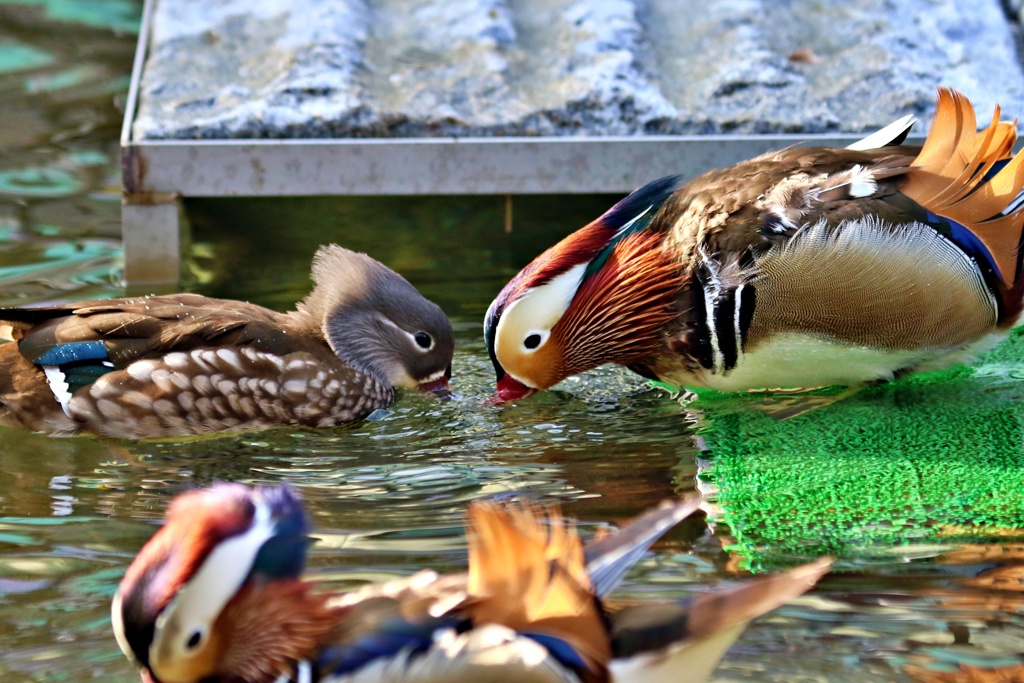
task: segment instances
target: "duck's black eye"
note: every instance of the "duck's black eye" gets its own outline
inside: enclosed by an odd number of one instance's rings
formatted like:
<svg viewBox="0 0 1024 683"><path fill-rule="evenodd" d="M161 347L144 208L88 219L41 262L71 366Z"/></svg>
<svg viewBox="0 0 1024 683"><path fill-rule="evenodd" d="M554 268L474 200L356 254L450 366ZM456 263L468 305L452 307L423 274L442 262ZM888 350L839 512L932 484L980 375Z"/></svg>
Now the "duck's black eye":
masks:
<svg viewBox="0 0 1024 683"><path fill-rule="evenodd" d="M187 649L191 650L198 646L202 639L202 635L200 631L194 631L189 638L186 644Z"/></svg>
<svg viewBox="0 0 1024 683"><path fill-rule="evenodd" d="M524 341L524 346L529 350L536 349L540 345L541 341L541 334L534 333L527 336Z"/></svg>
<svg viewBox="0 0 1024 683"><path fill-rule="evenodd" d="M414 339L418 346L424 349L429 349L432 344L432 340L429 334L423 332L419 332L415 334Z"/></svg>

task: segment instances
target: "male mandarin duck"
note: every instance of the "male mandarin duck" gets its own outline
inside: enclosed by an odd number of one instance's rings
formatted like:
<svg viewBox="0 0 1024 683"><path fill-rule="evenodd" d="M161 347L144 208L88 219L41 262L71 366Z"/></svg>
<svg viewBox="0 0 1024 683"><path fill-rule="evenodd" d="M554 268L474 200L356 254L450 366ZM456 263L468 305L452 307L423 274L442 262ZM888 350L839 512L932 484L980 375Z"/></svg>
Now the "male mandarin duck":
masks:
<svg viewBox="0 0 1024 683"><path fill-rule="evenodd" d="M446 390L453 352L453 328L439 307L421 296L410 283L371 257L332 244L318 250L311 272L316 288L293 312L280 313L249 303L188 294L80 302L56 307L0 309L0 319L10 326L14 343L0 345L0 421L56 435L69 435L81 430L118 438L152 438L283 425L326 427L360 418L393 401L396 387Z"/></svg>
<svg viewBox="0 0 1024 683"><path fill-rule="evenodd" d="M734 391L769 388L798 389L867 383L946 366L992 345L1019 321L1024 290L1019 249L1024 224L1022 155L1011 156L1017 124L999 121L998 107L990 126L977 133L973 106L961 93L940 88L935 120L922 147L900 145L914 120L907 117L847 148L788 148L683 182L672 176L641 187L597 219L541 254L506 285L488 309L484 334L497 373L499 401L519 398L605 363L619 363L644 376L676 385Z"/></svg>
<svg viewBox="0 0 1024 683"><path fill-rule="evenodd" d="M170 506L166 525L147 543L127 571L112 601L112 624L119 644L149 683L427 682L530 681L541 683L651 682L704 680L750 620L805 592L828 570L829 559L698 596L689 603L665 602L609 610L602 600L662 533L697 509L697 498L666 503L618 531L584 547L575 530L555 510L544 512L526 505L473 504L469 510L469 571L465 574L440 576L430 571L345 593L332 593L300 577L308 541L308 524L295 493L289 488L250 488L236 483L181 494Z"/></svg>

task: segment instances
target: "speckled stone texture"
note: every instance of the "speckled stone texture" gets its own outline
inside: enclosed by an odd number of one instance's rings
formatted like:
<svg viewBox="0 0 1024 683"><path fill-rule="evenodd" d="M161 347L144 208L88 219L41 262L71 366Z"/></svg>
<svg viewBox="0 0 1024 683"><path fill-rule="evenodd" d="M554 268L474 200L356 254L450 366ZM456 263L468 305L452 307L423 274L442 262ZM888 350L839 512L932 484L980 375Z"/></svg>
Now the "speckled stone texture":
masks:
<svg viewBox="0 0 1024 683"><path fill-rule="evenodd" d="M984 118L998 101L1008 116L1024 114L1024 80L1011 29L1017 13L997 0L222 0L159 0L135 130L138 139L193 138L397 137L859 132L879 127L907 113L929 116L938 84L959 88L974 100Z"/></svg>

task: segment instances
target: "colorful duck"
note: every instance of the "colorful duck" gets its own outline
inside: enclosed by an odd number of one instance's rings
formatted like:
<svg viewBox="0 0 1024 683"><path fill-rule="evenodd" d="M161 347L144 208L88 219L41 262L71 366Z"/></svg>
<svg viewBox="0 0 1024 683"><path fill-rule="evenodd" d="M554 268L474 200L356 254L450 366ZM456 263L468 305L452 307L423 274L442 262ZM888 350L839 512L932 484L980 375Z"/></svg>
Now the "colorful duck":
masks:
<svg viewBox="0 0 1024 683"><path fill-rule="evenodd" d="M610 610L602 601L658 537L697 508L696 498L666 503L618 531L584 547L572 526L555 511L522 505L473 504L469 510L469 573L443 576L430 571L347 593L333 593L300 576L308 543L308 523L296 494L290 488L251 488L235 483L185 493L171 504L166 524L145 546L129 568L113 600L112 619L118 643L149 683L427 682L526 681L557 683L619 682L704 681L748 621L807 591L828 569L827 559L702 595L688 603L666 602Z"/></svg>
<svg viewBox="0 0 1024 683"><path fill-rule="evenodd" d="M1024 155L1011 156L1017 124L999 121L998 107L990 125L978 133L973 105L960 93L941 88L934 121L923 147L900 145L914 121L907 117L847 148L788 148L692 179L663 178L638 189L597 219L541 254L507 284L488 309L485 338L497 375L497 400L517 399L604 363L619 363L646 377L676 385L730 391L769 388L796 389L868 383L947 366L991 346L1019 321L1024 301L1020 246L1024 215L1020 196L1024 183Z"/></svg>
<svg viewBox="0 0 1024 683"><path fill-rule="evenodd" d="M393 401L396 387L446 391L454 345L452 326L439 307L421 296L403 277L366 255L331 244L318 250L312 267L315 289L294 311L282 314L250 303L186 294L80 302L56 307L0 309L14 343L0 345L0 421L55 435L70 435L82 430L117 438L152 438L283 425L325 427L358 419Z"/></svg>

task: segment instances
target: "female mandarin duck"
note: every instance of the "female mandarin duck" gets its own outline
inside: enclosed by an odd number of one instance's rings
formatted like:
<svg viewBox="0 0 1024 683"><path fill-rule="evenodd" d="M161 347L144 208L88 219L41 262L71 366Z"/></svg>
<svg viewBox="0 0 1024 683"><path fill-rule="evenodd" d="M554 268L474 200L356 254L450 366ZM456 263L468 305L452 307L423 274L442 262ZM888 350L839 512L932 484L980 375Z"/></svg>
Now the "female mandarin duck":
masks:
<svg viewBox="0 0 1024 683"><path fill-rule="evenodd" d="M678 385L729 391L859 384L949 365L992 344L1019 321L1024 290L1019 251L1024 215L1018 196L1024 186L1024 156L1009 157L1016 138L1015 123L999 122L998 108L990 126L977 133L973 107L961 93L941 89L934 122L923 147L899 146L914 121L905 118L848 148L791 148L699 176L686 184L670 176L636 190L595 221L545 251L507 284L489 308L484 332L498 377L498 401L518 398L605 363L620 363L647 377Z"/></svg>
<svg viewBox="0 0 1024 683"><path fill-rule="evenodd" d="M60 436L83 430L120 438L152 438L281 425L325 427L357 419L394 400L395 387L445 390L453 352L453 329L441 309L421 296L404 278L368 256L332 245L319 249L313 264L314 290L294 311L282 314L252 304L188 294L83 302L53 307L0 310L0 318L11 326L16 343L0 345L0 421Z"/></svg>
<svg viewBox="0 0 1024 683"><path fill-rule="evenodd" d="M553 510L541 518L533 508L477 503L469 509L469 574L440 576L429 571L349 593L331 594L300 578L307 544L307 523L295 494L288 488L254 488L229 484L184 494L171 505L165 526L149 541L127 571L112 604L113 627L121 649L141 669L143 680L154 683L417 682L535 681L539 683L648 682L704 680L748 621L807 591L828 569L828 559L697 597L688 605L671 602L608 611L601 600L659 536L698 507L695 499L664 504L617 532L583 548L575 531Z"/></svg>

